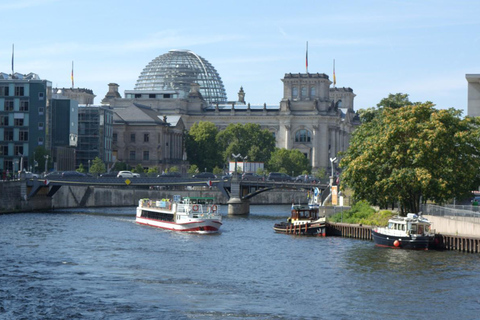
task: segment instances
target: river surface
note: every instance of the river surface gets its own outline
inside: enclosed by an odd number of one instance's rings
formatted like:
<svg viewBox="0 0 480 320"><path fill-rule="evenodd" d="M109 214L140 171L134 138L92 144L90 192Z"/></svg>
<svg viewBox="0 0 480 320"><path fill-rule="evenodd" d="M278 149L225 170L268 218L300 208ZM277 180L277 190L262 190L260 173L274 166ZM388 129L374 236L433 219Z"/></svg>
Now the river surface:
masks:
<svg viewBox="0 0 480 320"><path fill-rule="evenodd" d="M0 319L480 319L480 255L446 251L409 251L379 248L369 241L332 237L323 238L295 236L273 233L272 225L288 216L289 206L251 206L251 215L244 217L233 217L225 215L226 205L220 209L224 214L222 233L215 235L182 234L135 224L134 217L135 208L108 208L65 210L46 213L27 213L0 215Z"/></svg>

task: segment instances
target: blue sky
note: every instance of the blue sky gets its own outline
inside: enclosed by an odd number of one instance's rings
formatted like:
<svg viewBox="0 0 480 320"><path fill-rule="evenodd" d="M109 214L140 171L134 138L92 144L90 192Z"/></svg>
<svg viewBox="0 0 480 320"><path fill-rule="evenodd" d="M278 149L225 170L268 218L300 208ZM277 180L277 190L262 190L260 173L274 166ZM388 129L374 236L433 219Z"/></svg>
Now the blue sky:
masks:
<svg viewBox="0 0 480 320"><path fill-rule="evenodd" d="M22 73L34 72L58 87L71 87L71 61L75 64L74 73L75 87L92 89L97 96L94 102L99 103L107 91L109 82L119 83L121 92L133 89L139 74L150 61L172 49L189 49L206 59L215 67L221 76L230 100L236 99L240 85L245 89L247 103L278 105L283 95L282 79L285 73L305 73L305 53L307 40L309 44L309 73L326 73L332 78L334 58L337 87L351 87L356 94L355 109L372 107L390 93L408 93L411 101L432 101L440 108L457 108L466 112L467 100L467 85L465 73L480 73L480 1L407 0L321 1L275 1L251 0L236 1L176 1L140 0L135 1L89 0L1 0L0 5L3 29L0 39L0 72L11 73L12 44L15 44L15 71Z"/></svg>

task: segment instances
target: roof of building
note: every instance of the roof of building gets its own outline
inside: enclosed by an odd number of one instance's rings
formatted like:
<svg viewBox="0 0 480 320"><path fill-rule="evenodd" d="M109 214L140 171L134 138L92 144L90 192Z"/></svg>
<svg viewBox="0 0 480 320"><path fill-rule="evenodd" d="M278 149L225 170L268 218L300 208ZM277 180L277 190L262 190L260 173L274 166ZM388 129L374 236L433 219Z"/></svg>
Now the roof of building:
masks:
<svg viewBox="0 0 480 320"><path fill-rule="evenodd" d="M198 84L200 96L206 101L211 104L220 103L225 103L227 100L226 92L220 76L216 70L209 62L192 51L188 50L171 50L167 53L159 56L150 62L142 71L135 85L135 90L174 90L186 93L190 92L192 83Z"/></svg>

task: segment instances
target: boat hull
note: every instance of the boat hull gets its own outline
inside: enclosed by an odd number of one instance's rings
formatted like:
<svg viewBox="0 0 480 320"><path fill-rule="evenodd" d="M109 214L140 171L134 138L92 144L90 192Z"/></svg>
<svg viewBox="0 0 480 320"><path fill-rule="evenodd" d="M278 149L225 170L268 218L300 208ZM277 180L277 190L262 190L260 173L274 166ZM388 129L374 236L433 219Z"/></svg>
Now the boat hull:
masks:
<svg viewBox="0 0 480 320"><path fill-rule="evenodd" d="M295 225L291 223L282 222L274 225L274 231L278 233L293 234L297 235L320 236L326 237L326 227L325 223L308 223L299 225Z"/></svg>
<svg viewBox="0 0 480 320"><path fill-rule="evenodd" d="M220 226L223 224L217 220L202 220L194 221L183 223L177 223L152 219L137 217L136 219L136 223L144 225L156 227L168 230L190 233L208 234L217 233L219 232Z"/></svg>
<svg viewBox="0 0 480 320"><path fill-rule="evenodd" d="M372 234L373 240L376 246L385 247L400 249L426 250L433 247L434 243L434 236L419 236L415 237L409 236L396 236L383 234L372 230Z"/></svg>

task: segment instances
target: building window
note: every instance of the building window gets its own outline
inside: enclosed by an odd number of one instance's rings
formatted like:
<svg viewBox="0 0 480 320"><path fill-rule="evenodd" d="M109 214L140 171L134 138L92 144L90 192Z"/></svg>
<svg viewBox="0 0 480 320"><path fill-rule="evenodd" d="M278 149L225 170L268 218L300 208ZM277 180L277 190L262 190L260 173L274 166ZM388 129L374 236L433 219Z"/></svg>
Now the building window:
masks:
<svg viewBox="0 0 480 320"><path fill-rule="evenodd" d="M145 134L144 135L144 142L149 142L149 134L147 133Z"/></svg>
<svg viewBox="0 0 480 320"><path fill-rule="evenodd" d="M156 98L156 94L149 94L149 98L151 99L155 99Z"/></svg>
<svg viewBox="0 0 480 320"><path fill-rule="evenodd" d="M143 151L143 160L148 161L149 159L149 151Z"/></svg>
<svg viewBox="0 0 480 320"><path fill-rule="evenodd" d="M134 97L138 99L141 98L141 94L135 94Z"/></svg>
<svg viewBox="0 0 480 320"><path fill-rule="evenodd" d="M38 145L43 145L44 144L44 140L43 137L39 137L38 140Z"/></svg>
<svg viewBox="0 0 480 320"><path fill-rule="evenodd" d="M312 99L316 97L316 92L315 87L311 87L310 90L310 98L312 98Z"/></svg>
<svg viewBox="0 0 480 320"><path fill-rule="evenodd" d="M0 96L9 96L9 87L7 86L0 86Z"/></svg>
<svg viewBox="0 0 480 320"><path fill-rule="evenodd" d="M23 146L21 146L15 145L14 150L14 155L23 155Z"/></svg>
<svg viewBox="0 0 480 320"><path fill-rule="evenodd" d="M23 100L21 100L20 103L20 111L28 111L29 109L29 101Z"/></svg>
<svg viewBox="0 0 480 320"><path fill-rule="evenodd" d="M304 129L300 129L302 130L298 130L295 135L295 142L311 142L311 135L309 131Z"/></svg>
<svg viewBox="0 0 480 320"><path fill-rule="evenodd" d="M44 94L45 93L42 92L38 93L39 100L44 100Z"/></svg>
<svg viewBox="0 0 480 320"><path fill-rule="evenodd" d="M24 126L24 119L14 119L14 126Z"/></svg>
<svg viewBox="0 0 480 320"><path fill-rule="evenodd" d="M15 96L24 96L24 87L22 86L16 86L15 89Z"/></svg>
<svg viewBox="0 0 480 320"><path fill-rule="evenodd" d="M8 126L9 124L9 118L6 114L5 116L0 116L0 126Z"/></svg>
<svg viewBox="0 0 480 320"><path fill-rule="evenodd" d="M294 99L298 98L298 89L297 87L293 87L292 90L292 98Z"/></svg>
<svg viewBox="0 0 480 320"><path fill-rule="evenodd" d="M5 100L4 105L4 110L7 111L13 111L14 109L14 101L12 100Z"/></svg>
<svg viewBox="0 0 480 320"><path fill-rule="evenodd" d="M4 145L0 147L0 155L6 156L9 155L8 152L8 145Z"/></svg>
<svg viewBox="0 0 480 320"><path fill-rule="evenodd" d="M308 98L307 97L307 89L306 87L302 87L301 90L301 95L302 99Z"/></svg>
<svg viewBox="0 0 480 320"><path fill-rule="evenodd" d="M118 139L117 134L118 133L113 133L112 137L112 141L113 143L117 143L118 140L116 139Z"/></svg>
<svg viewBox="0 0 480 320"><path fill-rule="evenodd" d="M129 154L129 160L135 160L136 154L136 152L134 151L130 151Z"/></svg>
<svg viewBox="0 0 480 320"><path fill-rule="evenodd" d="M133 132L130 136L130 142L134 143L135 141L135 135Z"/></svg>
<svg viewBox="0 0 480 320"><path fill-rule="evenodd" d="M19 141L28 141L28 131L19 131Z"/></svg>
<svg viewBox="0 0 480 320"><path fill-rule="evenodd" d="M38 125L38 130L44 130L44 123L43 122L39 122Z"/></svg>
<svg viewBox="0 0 480 320"><path fill-rule="evenodd" d="M38 109L39 115L43 115L44 113L44 108L43 107L39 107Z"/></svg>
<svg viewBox="0 0 480 320"><path fill-rule="evenodd" d="M13 141L14 134L13 133L13 129L9 128L11 129L6 128L4 131L4 141Z"/></svg>

